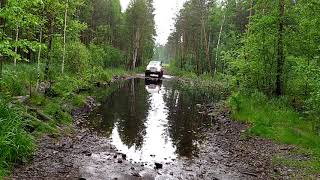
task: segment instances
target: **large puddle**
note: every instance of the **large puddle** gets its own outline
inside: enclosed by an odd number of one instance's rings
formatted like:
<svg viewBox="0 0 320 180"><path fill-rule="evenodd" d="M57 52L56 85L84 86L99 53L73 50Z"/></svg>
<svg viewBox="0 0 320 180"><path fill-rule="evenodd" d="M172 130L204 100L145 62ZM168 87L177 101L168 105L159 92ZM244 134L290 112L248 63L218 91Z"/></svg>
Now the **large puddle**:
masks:
<svg viewBox="0 0 320 180"><path fill-rule="evenodd" d="M204 115L198 113L197 103L202 103L206 100L203 96L196 92L185 90L174 80L150 80L137 78L122 82L116 85L116 90L107 97L101 107L90 116L90 120L86 126L102 135L112 139L112 144L116 147L118 151L127 155L127 159L134 163L141 163L154 164L154 162L169 163L181 157L191 159L197 156L203 140L206 129L211 126L211 119Z"/></svg>

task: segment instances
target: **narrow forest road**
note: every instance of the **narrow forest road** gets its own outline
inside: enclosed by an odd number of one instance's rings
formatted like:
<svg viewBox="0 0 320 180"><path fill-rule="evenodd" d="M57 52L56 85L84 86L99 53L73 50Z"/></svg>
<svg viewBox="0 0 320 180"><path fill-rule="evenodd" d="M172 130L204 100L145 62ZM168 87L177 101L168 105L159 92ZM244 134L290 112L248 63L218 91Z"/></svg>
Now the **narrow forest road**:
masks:
<svg viewBox="0 0 320 180"><path fill-rule="evenodd" d="M161 81L146 80L141 76L123 81L115 85L115 90L101 105L89 96L85 107L74 111L73 115L75 132L70 135L57 138L46 136L40 140L38 151L30 165L17 165L11 179L89 179L93 180L120 179L217 179L271 179L278 175L285 179L292 170L273 166L272 159L275 154L287 154L291 147L275 144L267 140L244 136L247 125L230 120L230 113L219 100L213 103L206 102L195 93L186 92L178 86L175 78L167 76Z"/></svg>

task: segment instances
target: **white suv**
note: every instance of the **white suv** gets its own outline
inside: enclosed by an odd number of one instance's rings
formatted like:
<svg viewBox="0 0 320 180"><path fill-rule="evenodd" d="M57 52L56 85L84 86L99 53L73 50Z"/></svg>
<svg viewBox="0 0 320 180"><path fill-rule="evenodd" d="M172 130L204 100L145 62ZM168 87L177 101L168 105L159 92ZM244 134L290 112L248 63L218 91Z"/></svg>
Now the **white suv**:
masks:
<svg viewBox="0 0 320 180"><path fill-rule="evenodd" d="M163 74L162 62L158 61L150 61L146 69L145 74L146 77L150 77L152 75L156 75L159 77L157 78L162 78Z"/></svg>

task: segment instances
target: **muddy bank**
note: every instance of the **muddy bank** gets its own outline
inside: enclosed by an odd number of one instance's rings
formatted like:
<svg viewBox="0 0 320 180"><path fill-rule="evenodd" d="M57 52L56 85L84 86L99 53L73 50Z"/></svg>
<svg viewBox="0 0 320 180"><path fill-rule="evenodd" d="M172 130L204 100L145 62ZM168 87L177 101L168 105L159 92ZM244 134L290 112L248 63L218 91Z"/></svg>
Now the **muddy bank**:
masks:
<svg viewBox="0 0 320 180"><path fill-rule="evenodd" d="M99 107L100 104L96 102L94 98L88 97L87 102L85 107L74 111L73 115L74 119L74 133L57 138L48 136L42 138L39 142L39 148L33 160L30 164L22 165L17 166L12 176L13 179L90 179L94 180L99 179L209 179L272 179L276 173L283 178L287 178L288 172L272 165L272 158L274 154L287 153L288 147L277 145L269 141L257 138L248 137L242 136L248 126L241 123L231 121L228 109L222 104L196 104L197 116L209 116L212 126L205 132L201 132L207 137L198 144L199 152L191 158L187 158L179 157L155 163L139 162L135 162L126 155L119 152L111 142L111 139L96 133L89 128L80 128L78 125L88 121L88 116L90 112Z"/></svg>

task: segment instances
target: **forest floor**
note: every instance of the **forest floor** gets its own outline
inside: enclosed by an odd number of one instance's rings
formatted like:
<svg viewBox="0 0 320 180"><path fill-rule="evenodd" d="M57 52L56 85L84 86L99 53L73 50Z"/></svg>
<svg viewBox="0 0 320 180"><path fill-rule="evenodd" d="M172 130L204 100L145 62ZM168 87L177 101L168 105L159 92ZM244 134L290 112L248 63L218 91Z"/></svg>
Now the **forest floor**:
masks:
<svg viewBox="0 0 320 180"><path fill-rule="evenodd" d="M38 150L31 163L16 166L12 175L9 179L90 179L94 180L105 179L209 179L285 179L289 179L293 177L300 178L298 169L293 169L277 164L273 163L275 156L288 156L296 147L285 145L280 145L268 140L263 139L246 135L246 131L249 126L243 123L230 120L230 110L222 103L211 105L204 104L199 106L199 112L214 112L214 125L211 130L207 131L205 141L201 146L200 151L197 157L191 160L181 158L173 159L173 163L159 164L155 164L151 166L141 163L132 163L111 144L109 139L93 133L88 129L79 127L78 124L88 120L88 114L98 107L99 103L92 97L88 97L85 107L75 109L73 113L74 123L73 122L74 132L63 135L58 138L47 135L38 141ZM300 159L308 157L295 156L290 158Z"/></svg>

